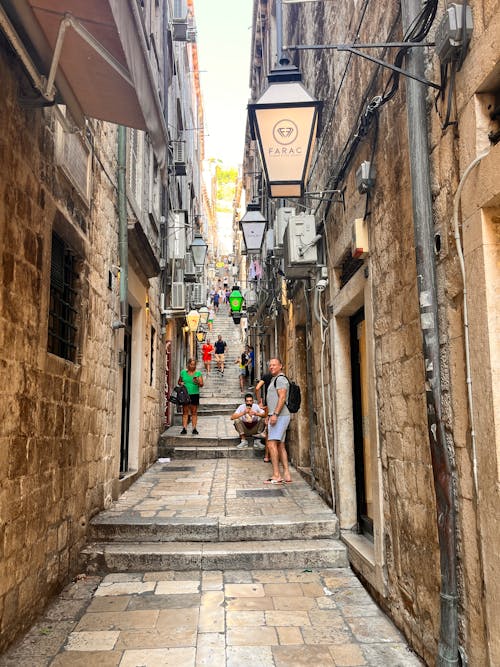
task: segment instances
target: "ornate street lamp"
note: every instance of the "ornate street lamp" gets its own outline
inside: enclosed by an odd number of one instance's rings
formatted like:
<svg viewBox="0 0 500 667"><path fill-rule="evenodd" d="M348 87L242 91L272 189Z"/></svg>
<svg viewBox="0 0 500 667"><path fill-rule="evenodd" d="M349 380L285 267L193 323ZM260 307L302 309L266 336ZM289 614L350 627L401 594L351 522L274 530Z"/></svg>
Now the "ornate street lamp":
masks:
<svg viewBox="0 0 500 667"><path fill-rule="evenodd" d="M301 83L301 74L295 66L290 66L285 59L282 65L271 71L268 77L269 85L257 102L248 105L249 120L252 139L256 139L271 198L301 197L304 193L310 164L317 133L320 111L322 103L312 97Z"/></svg>
<svg viewBox="0 0 500 667"><path fill-rule="evenodd" d="M193 333L196 332L200 321L200 313L196 310L192 309L187 315L186 320L189 331Z"/></svg>
<svg viewBox="0 0 500 667"><path fill-rule="evenodd" d="M232 315L240 313L244 299L244 298L240 291L238 286L234 286L232 291L229 296L229 302L231 313Z"/></svg>
<svg viewBox="0 0 500 667"><path fill-rule="evenodd" d="M252 289L248 289L244 294L245 302L246 307L249 312L255 311L257 306L258 300L257 293Z"/></svg>
<svg viewBox="0 0 500 667"><path fill-rule="evenodd" d="M248 253L260 251L264 237L264 233L267 222L260 210L260 205L255 202L250 202L246 212L240 220L240 224L242 231L246 249Z"/></svg>
<svg viewBox="0 0 500 667"><path fill-rule="evenodd" d="M204 240L200 232L196 231L190 249L192 253L195 266L200 267L204 265L208 247L207 243Z"/></svg>
<svg viewBox="0 0 500 667"><path fill-rule="evenodd" d="M200 331L196 333L196 336L199 343L204 342L206 338L206 332L204 331Z"/></svg>
<svg viewBox="0 0 500 667"><path fill-rule="evenodd" d="M209 311L208 307L204 306L199 309L200 319L200 324L205 326L208 322L209 315Z"/></svg>

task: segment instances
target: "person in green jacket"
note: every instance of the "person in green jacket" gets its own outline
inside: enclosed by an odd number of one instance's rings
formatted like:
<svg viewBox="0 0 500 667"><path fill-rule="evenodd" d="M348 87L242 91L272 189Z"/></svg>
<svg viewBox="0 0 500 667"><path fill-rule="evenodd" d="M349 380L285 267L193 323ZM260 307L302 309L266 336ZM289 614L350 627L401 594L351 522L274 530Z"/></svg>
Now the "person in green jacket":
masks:
<svg viewBox="0 0 500 667"><path fill-rule="evenodd" d="M178 383L185 385L190 397L190 403L183 406L182 425L181 435L187 434L187 428L189 416L191 416L192 432L193 435L198 435L197 424L197 416L199 401L199 391L203 384L203 377L201 371L196 370L196 359L190 358L187 363L187 368L181 371Z"/></svg>

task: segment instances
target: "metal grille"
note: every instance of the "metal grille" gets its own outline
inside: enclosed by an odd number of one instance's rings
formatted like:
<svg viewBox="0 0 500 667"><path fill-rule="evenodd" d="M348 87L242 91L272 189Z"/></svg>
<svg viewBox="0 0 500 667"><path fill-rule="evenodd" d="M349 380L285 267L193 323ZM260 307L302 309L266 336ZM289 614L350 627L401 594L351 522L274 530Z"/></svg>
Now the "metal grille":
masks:
<svg viewBox="0 0 500 667"><path fill-rule="evenodd" d="M76 318L77 313L76 306L77 293L75 287L77 276L75 269L76 258L64 241L53 233L52 240L51 273L48 333L48 351L58 356L73 362L76 360L76 339L77 335Z"/></svg>
<svg viewBox="0 0 500 667"><path fill-rule="evenodd" d="M277 489L273 488L271 489L267 489L245 490L237 490L236 495L238 497L280 497L284 495L283 489Z"/></svg>
<svg viewBox="0 0 500 667"><path fill-rule="evenodd" d="M363 265L363 259L359 259L353 258L350 250L346 252L342 260L340 272L340 282L342 287L346 285L353 276Z"/></svg>

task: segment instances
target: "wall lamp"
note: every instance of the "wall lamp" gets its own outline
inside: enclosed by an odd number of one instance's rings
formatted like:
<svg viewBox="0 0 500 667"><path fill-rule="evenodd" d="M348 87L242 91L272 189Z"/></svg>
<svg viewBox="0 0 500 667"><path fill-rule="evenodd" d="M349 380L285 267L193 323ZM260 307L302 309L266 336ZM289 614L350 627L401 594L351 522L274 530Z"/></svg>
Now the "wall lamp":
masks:
<svg viewBox="0 0 500 667"><path fill-rule="evenodd" d="M200 320L200 313L196 310L193 309L187 314L186 319L188 330L193 333L197 331Z"/></svg>
<svg viewBox="0 0 500 667"><path fill-rule="evenodd" d="M260 205L254 201L248 204L247 210L240 220L240 225L243 235L245 245L247 252L259 252L262 246L267 221L260 210Z"/></svg>
<svg viewBox="0 0 500 667"><path fill-rule="evenodd" d="M192 253L195 266L200 267L204 266L206 255L207 255L208 245L204 240L200 232L195 232L193 240L191 244L190 249Z"/></svg>
<svg viewBox="0 0 500 667"><path fill-rule="evenodd" d="M268 187L270 197L275 198L300 197L304 194L311 157L317 134L322 103L312 97L301 83L301 74L295 66L290 66L284 58L278 67L271 71L268 77L269 85L257 102L248 105L249 122L252 139L256 140Z"/></svg>

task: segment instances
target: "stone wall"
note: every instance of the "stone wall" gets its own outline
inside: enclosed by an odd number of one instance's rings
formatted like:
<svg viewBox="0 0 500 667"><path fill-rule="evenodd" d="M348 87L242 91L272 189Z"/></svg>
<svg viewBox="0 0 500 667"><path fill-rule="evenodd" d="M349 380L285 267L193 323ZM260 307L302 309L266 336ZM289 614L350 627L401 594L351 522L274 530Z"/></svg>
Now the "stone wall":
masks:
<svg viewBox="0 0 500 667"><path fill-rule="evenodd" d="M355 148L355 157L344 172L339 172L349 144L369 101L386 90L389 73L348 52L322 51L291 52L300 67L306 89L324 102L322 131L308 189L316 193L336 184L343 194L342 203L312 202L318 224L325 224L324 256L328 261L330 286L324 295L323 312L331 308L324 388L328 401L326 437L322 416L322 393L319 380L322 352L320 328L315 321L309 341L314 361L314 472L316 489L328 500L330 484L326 440L333 444L337 510L353 564L415 648L430 664L435 661L439 629L439 595L440 581L436 507L427 421L412 212L405 82L401 77L397 94L382 107ZM456 79L454 94L458 124L444 130L432 104L434 93L429 90L429 140L437 273L443 395L443 418L451 454L456 466L459 612L460 642L472 664L497 665L500 653L498 633L493 630L498 613L498 495L500 449L495 407L499 405L498 374L498 299L492 296L498 288L499 150L498 143L471 175L464 189L460 207L471 324L471 356L476 442L472 447L468 412L464 362L463 289L453 234L453 201L459 179L472 159L489 144L487 133L499 130L488 114L499 104L499 2L472 2L474 33L467 57ZM400 2L382 3L314 3L284 8L285 44L326 44L401 40ZM349 333L349 318L363 305L365 310L369 364L369 426L375 508L374 543L350 535L356 520L356 508ZM367 215L370 251L362 269L344 285L340 282L341 265L351 244L352 220ZM375 162L377 183L369 200L355 189L355 172L363 159ZM429 49L427 78L439 82L439 61ZM286 337L292 341L297 321L285 316ZM369 51L390 63L394 50ZM478 490L473 483L473 455L477 456ZM295 313L305 306L300 295L296 298ZM299 457L299 445L294 438L290 449ZM436 25L445 10L439 6Z"/></svg>
<svg viewBox="0 0 500 667"><path fill-rule="evenodd" d="M54 109L20 107L17 95L34 93L9 48L0 36L0 76L4 100L0 114L0 255L0 650L31 623L46 602L77 570L79 552L86 540L88 518L110 503L119 471L120 396L119 341L110 324L118 318L118 281L108 271L118 263L116 197L116 127L97 122L90 123L93 147L90 203L86 205L56 164L54 159L56 118ZM47 352L51 243L54 228L78 254L78 352L75 364ZM160 397L163 378L163 358L157 308L152 306L141 347L144 358L139 466L143 470L156 458L156 444L160 426ZM150 322L155 323L157 359L152 386L149 377ZM151 304L159 303L157 279L143 284L150 287Z"/></svg>

